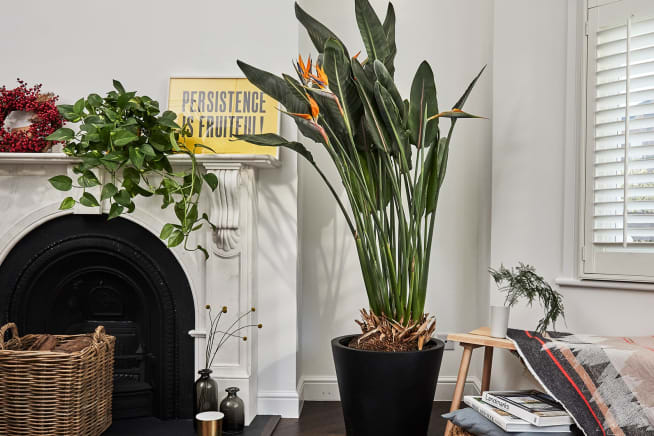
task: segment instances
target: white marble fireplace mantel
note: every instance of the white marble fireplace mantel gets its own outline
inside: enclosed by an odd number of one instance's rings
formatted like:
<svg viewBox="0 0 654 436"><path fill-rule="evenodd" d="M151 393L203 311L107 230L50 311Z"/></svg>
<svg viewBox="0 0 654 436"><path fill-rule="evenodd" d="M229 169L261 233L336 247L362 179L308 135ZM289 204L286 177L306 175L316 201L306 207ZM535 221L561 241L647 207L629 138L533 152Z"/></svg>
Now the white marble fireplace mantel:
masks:
<svg viewBox="0 0 654 436"><path fill-rule="evenodd" d="M196 160L208 172L215 173L220 184L213 194L206 186L203 192L200 206L218 228L214 233L207 225L195 232L193 238L210 252L210 258L205 261L201 253L185 251L182 247L174 247L172 251L185 272L193 293L195 309L195 328L188 333L195 339L195 371L204 367L204 351L207 320L206 303L216 307L228 306L230 310L225 321L231 323L236 315L256 306L257 298L254 283L254 260L256 251L257 193L255 169L279 167L279 160L270 156L256 155L197 155ZM77 160L60 153L0 153L0 208L4 223L0 227L0 264L19 240L33 229L47 221L66 214L107 214L109 206L106 201L98 207L90 208L77 205L72 209L64 211L58 209L60 202L68 195L76 196L76 192L58 192L47 182L50 177L60 174L70 174ZM248 335L248 342L230 341L222 350L212 368L221 393L228 386L237 386L246 405L246 424L257 414L257 333ZM171 208L162 211L160 198L138 198L135 213L122 215L157 235L165 222L176 222ZM180 155L169 158L173 165L184 166L190 163L189 157Z"/></svg>

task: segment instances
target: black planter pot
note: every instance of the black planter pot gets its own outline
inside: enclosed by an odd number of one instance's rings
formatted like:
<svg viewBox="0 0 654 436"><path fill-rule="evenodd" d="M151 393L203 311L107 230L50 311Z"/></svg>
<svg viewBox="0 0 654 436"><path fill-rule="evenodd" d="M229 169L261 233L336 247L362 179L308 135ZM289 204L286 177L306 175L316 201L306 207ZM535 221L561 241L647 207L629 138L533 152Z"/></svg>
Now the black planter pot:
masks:
<svg viewBox="0 0 654 436"><path fill-rule="evenodd" d="M422 351L400 352L384 352L357 350L346 346L355 335L349 335L336 338L331 341L347 435L352 436L423 436L427 434L432 407L444 346L443 341L432 339Z"/></svg>

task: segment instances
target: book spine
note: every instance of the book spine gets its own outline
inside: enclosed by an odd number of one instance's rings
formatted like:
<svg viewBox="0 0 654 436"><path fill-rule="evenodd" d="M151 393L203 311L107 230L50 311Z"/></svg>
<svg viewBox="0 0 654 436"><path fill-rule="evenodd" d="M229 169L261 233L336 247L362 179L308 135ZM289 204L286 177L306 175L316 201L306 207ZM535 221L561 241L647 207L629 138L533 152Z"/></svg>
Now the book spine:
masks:
<svg viewBox="0 0 654 436"><path fill-rule="evenodd" d="M538 421L538 417L524 410L485 392L482 395L482 400L500 409L505 411L534 425L537 425Z"/></svg>
<svg viewBox="0 0 654 436"><path fill-rule="evenodd" d="M497 425L501 428L506 432L508 432L507 424L497 417L491 414L478 403L476 401L472 401L472 402L468 404L472 408L485 418Z"/></svg>

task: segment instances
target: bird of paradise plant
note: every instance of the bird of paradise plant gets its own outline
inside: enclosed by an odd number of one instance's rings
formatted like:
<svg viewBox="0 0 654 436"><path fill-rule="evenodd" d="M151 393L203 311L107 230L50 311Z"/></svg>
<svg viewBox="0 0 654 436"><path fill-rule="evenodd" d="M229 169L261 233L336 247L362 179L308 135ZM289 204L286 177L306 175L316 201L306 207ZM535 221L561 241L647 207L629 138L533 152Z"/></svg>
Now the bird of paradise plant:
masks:
<svg viewBox="0 0 654 436"><path fill-rule="evenodd" d="M249 80L264 92L281 103L302 134L325 148L339 173L350 207L346 208L334 187L314 160L310 151L302 144L271 133L256 135L239 135L238 139L257 145L285 147L298 153L317 170L336 200L344 216L355 243L371 311L362 310L363 321L357 321L363 332L358 341L373 343L373 347L396 350L422 348L435 331L435 319L424 312L437 203L445 175L452 133L459 118L479 118L462 110L481 72L477 75L451 110L439 112L436 87L431 66L425 61L420 64L412 83L409 99L403 99L393 79L396 52L394 7L389 3L383 23L367 0L355 0L355 12L367 59L360 61L358 53L351 57L342 41L331 31L295 4L296 17L306 29L318 53L315 64L309 56L306 62L300 56L294 67L298 79L285 74L279 77L238 60L238 65ZM442 135L439 123L444 117L451 120L446 134Z"/></svg>

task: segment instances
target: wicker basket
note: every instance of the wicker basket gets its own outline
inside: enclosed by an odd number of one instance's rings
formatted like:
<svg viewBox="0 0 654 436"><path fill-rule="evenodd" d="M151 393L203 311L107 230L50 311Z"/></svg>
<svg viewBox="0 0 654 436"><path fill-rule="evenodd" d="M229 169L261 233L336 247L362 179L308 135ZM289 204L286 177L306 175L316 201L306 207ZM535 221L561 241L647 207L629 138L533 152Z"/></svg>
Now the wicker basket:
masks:
<svg viewBox="0 0 654 436"><path fill-rule="evenodd" d="M71 353L40 351L26 351L39 335L27 335L20 338L15 324L9 323L0 328L0 435L7 436L27 435L32 436L58 435L93 436L102 434L111 424L112 418L113 362L115 338L106 334L103 326L98 327L92 335L55 335L58 345L80 336L92 337L92 344L80 351ZM6 331L11 330L13 337L7 342L3 342Z"/></svg>
<svg viewBox="0 0 654 436"><path fill-rule="evenodd" d="M453 426L450 436L475 436L471 434L457 426Z"/></svg>

